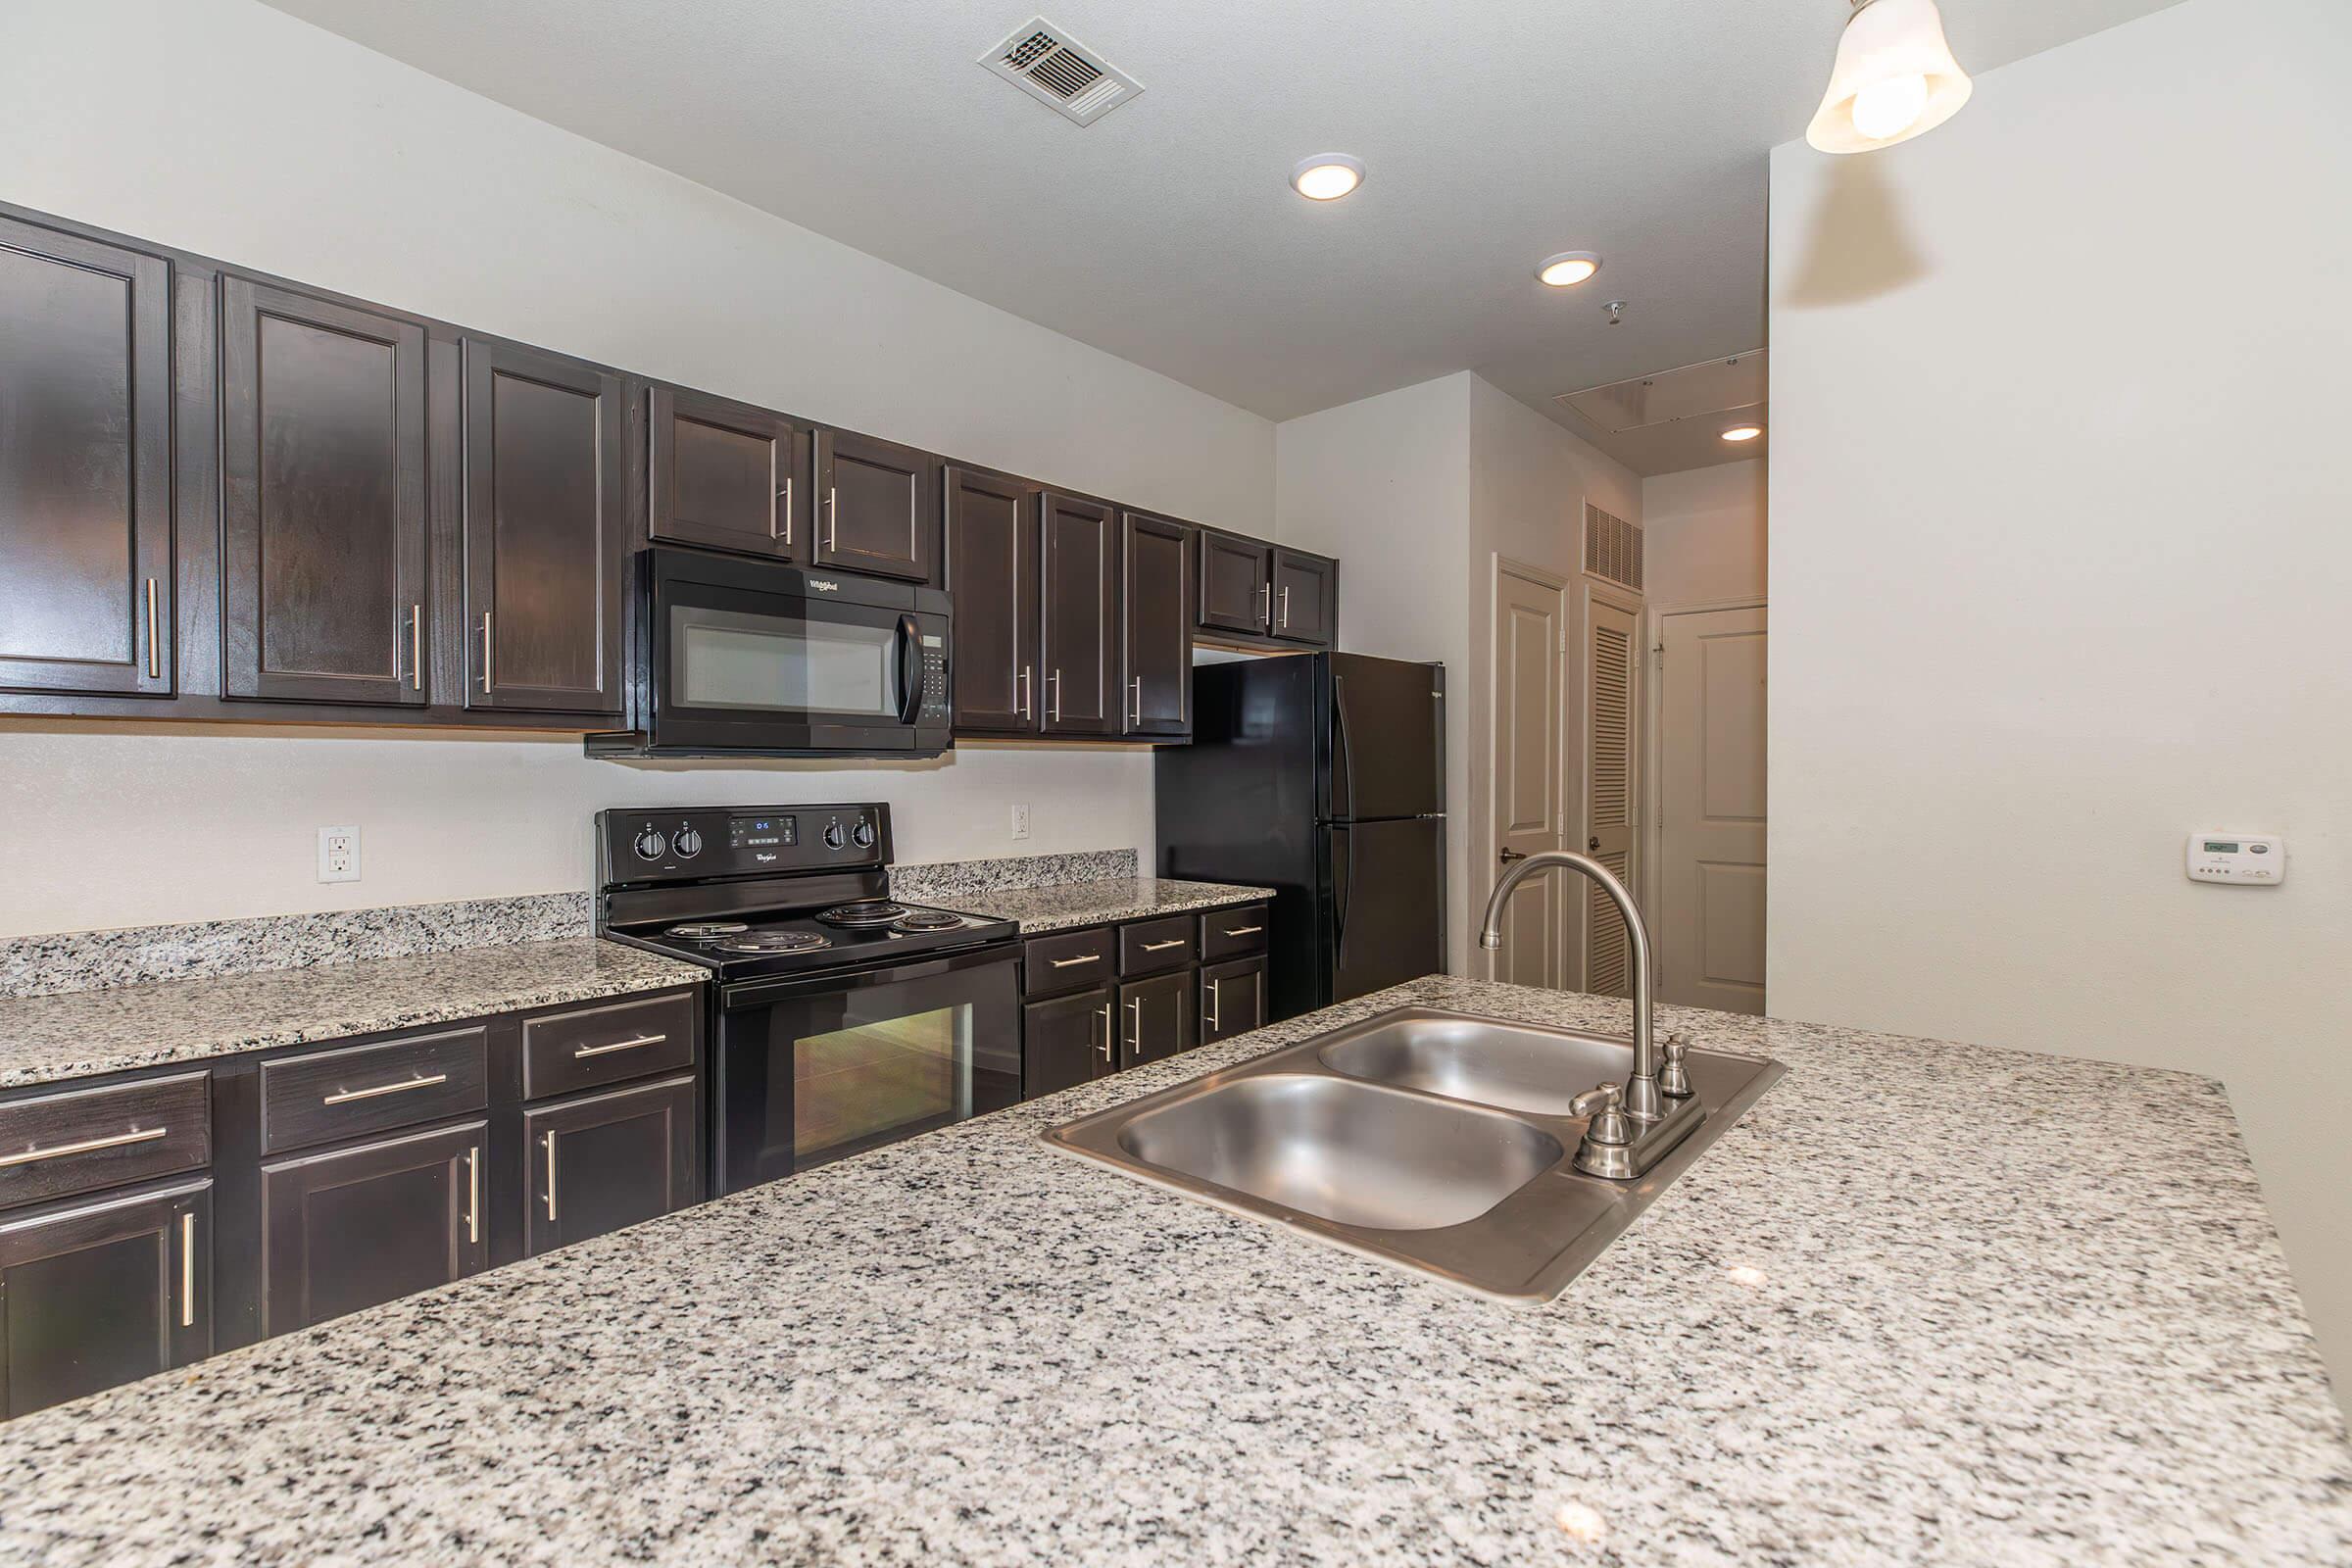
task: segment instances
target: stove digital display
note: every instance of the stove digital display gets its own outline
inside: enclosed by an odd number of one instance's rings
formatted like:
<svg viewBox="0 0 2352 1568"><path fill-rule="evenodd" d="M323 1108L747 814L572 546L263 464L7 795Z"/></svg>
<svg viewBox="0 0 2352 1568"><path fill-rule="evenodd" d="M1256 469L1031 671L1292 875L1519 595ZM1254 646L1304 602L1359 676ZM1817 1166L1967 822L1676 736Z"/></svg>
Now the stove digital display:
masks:
<svg viewBox="0 0 2352 1568"><path fill-rule="evenodd" d="M729 821L729 847L738 851L757 848L793 847L797 845L797 818L790 815L732 816Z"/></svg>

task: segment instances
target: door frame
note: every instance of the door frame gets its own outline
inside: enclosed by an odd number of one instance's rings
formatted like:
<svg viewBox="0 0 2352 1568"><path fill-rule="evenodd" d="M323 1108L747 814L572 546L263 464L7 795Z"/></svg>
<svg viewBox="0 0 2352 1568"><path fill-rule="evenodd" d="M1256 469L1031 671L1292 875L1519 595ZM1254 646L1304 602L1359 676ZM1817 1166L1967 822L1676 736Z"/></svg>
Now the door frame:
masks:
<svg viewBox="0 0 2352 1568"><path fill-rule="evenodd" d="M1500 577L1507 573L1560 595L1561 641L1552 653L1556 663L1557 711L1553 714L1559 754L1554 760L1555 799L1553 808L1565 841L1570 804L1571 721L1582 710L1572 693L1570 656L1580 623L1581 604L1571 593L1573 577L1497 552L1489 553L1486 665L1486 828L1479 867L1488 874L1484 888L1473 877L1469 889L1469 908L1481 911L1499 868L1500 835L1499 770L1493 764L1499 732L1500 685L1495 658L1496 631L1500 623ZM1478 950L1486 980L1494 981L1498 957L1492 950ZM1563 945L1570 941L1570 922L1563 918L1555 928ZM1570 953L1560 954L1562 978L1571 973ZM1582 796L1573 797L1581 818ZM1575 971L1581 979L1581 957Z"/></svg>
<svg viewBox="0 0 2352 1568"><path fill-rule="evenodd" d="M1668 616L1746 610L1769 610L1768 597L1760 594L1710 600L1678 602L1651 608L1642 618L1644 685L1641 706L1642 732L1638 749L1643 773L1640 793L1646 819L1640 837L1643 856L1634 890L1646 917L1656 922L1662 889L1658 878L1663 859L1663 766L1665 684L1662 677L1663 644Z"/></svg>

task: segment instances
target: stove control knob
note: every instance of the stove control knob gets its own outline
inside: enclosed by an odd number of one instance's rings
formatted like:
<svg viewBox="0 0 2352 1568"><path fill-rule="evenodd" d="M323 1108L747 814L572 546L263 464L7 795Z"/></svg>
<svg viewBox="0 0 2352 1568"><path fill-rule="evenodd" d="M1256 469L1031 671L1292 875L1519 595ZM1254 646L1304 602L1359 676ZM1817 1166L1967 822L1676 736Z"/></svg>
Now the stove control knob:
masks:
<svg viewBox="0 0 2352 1568"><path fill-rule="evenodd" d="M634 842L635 853L644 860L656 861L662 858L668 850L668 841L661 831L648 826L638 834Z"/></svg>
<svg viewBox="0 0 2352 1568"><path fill-rule="evenodd" d="M860 820L853 830L853 839L859 848L871 848L876 840L876 831L869 821Z"/></svg>
<svg viewBox="0 0 2352 1568"><path fill-rule="evenodd" d="M699 854L704 844L700 833L690 826L681 828L672 841L673 854L682 858L690 858Z"/></svg>
<svg viewBox="0 0 2352 1568"><path fill-rule="evenodd" d="M828 848L836 850L842 849L846 841L845 830L839 820L828 823L823 832L823 840Z"/></svg>

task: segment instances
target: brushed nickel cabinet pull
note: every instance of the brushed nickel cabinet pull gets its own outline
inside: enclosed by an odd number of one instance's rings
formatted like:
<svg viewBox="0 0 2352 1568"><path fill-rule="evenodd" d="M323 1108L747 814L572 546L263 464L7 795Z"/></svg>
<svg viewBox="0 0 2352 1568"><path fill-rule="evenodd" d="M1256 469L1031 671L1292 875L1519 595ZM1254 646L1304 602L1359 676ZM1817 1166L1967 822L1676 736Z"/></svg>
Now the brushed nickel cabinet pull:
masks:
<svg viewBox="0 0 2352 1568"><path fill-rule="evenodd" d="M785 479L784 488L782 492L784 523L781 541L787 548L792 544L794 478L788 474Z"/></svg>
<svg viewBox="0 0 2352 1568"><path fill-rule="evenodd" d="M1129 1049L1141 1053L1141 1010L1143 998L1139 997L1130 1000L1128 1006L1134 1027L1134 1032L1126 1043Z"/></svg>
<svg viewBox="0 0 2352 1568"><path fill-rule="evenodd" d="M582 1047L575 1050L574 1054L576 1060L617 1052L664 1043L667 1037L664 1033L642 1036L626 1040L602 1045Z"/></svg>
<svg viewBox="0 0 2352 1568"><path fill-rule="evenodd" d="M1212 1031L1221 1029L1220 1017L1220 999L1219 994L1221 982L1215 978L1208 981L1208 1011L1207 1024Z"/></svg>
<svg viewBox="0 0 2352 1568"><path fill-rule="evenodd" d="M148 659L148 672L151 678L161 678L160 624L157 578L149 577L144 580Z"/></svg>
<svg viewBox="0 0 2352 1568"><path fill-rule="evenodd" d="M180 1322L181 1327L190 1327L194 1324L195 1253L195 1213L191 1210L184 1210L181 1215L182 1227L181 1315Z"/></svg>
<svg viewBox="0 0 2352 1568"><path fill-rule="evenodd" d="M466 1219L468 1244L476 1244L479 1240L479 1203L480 1194L478 1164L479 1152L478 1146L469 1146L466 1156L468 1188L468 1201Z"/></svg>
<svg viewBox="0 0 2352 1568"><path fill-rule="evenodd" d="M828 551L838 551L838 517L837 487L827 486L827 529L824 544Z"/></svg>
<svg viewBox="0 0 2352 1568"><path fill-rule="evenodd" d="M1103 1060L1107 1062L1113 1060L1112 1040L1111 1003L1105 1002L1099 1010L1102 1028L1102 1040L1099 1048Z"/></svg>
<svg viewBox="0 0 2352 1568"><path fill-rule="evenodd" d="M1025 720L1032 718L1031 694L1032 666L1025 664L1018 671L1018 687L1019 697L1017 709L1018 715Z"/></svg>
<svg viewBox="0 0 2352 1568"><path fill-rule="evenodd" d="M444 1084L448 1081L448 1074L442 1073L378 1085L355 1091L339 1091L322 1097L322 1105L334 1105Z"/></svg>
<svg viewBox="0 0 2352 1568"><path fill-rule="evenodd" d="M0 1167L9 1167L154 1141L166 1137L169 1127L159 1126L149 1129L135 1129L127 1133L113 1135L43 1149L34 1148L0 1155Z"/></svg>
<svg viewBox="0 0 2352 1568"><path fill-rule="evenodd" d="M1286 586L1280 590L1280 610L1278 625L1282 629L1287 629L1289 624L1289 612L1290 589Z"/></svg>
<svg viewBox="0 0 2352 1568"><path fill-rule="evenodd" d="M493 674L492 612L485 610L482 618L482 658L481 688L486 695L492 691Z"/></svg>
<svg viewBox="0 0 2352 1568"><path fill-rule="evenodd" d="M1052 967L1062 968L1097 962L1101 961L1102 956L1099 953L1092 953L1081 956L1049 960Z"/></svg>
<svg viewBox="0 0 2352 1568"><path fill-rule="evenodd" d="M421 653L421 605L413 605L410 619L411 647L411 683L414 690L421 690L422 658Z"/></svg>
<svg viewBox="0 0 2352 1568"><path fill-rule="evenodd" d="M1259 592L1264 596L1264 611L1258 617L1261 627L1271 620L1273 590L1270 583L1259 585Z"/></svg>
<svg viewBox="0 0 2352 1568"><path fill-rule="evenodd" d="M545 1200L548 1219L552 1223L557 1217L557 1161L556 1133L552 1130L545 1136L546 1155L546 1185Z"/></svg>
<svg viewBox="0 0 2352 1568"><path fill-rule="evenodd" d="M1223 933L1226 937L1239 937L1262 932L1264 928L1258 924L1236 928L1226 928Z"/></svg>
<svg viewBox="0 0 2352 1568"><path fill-rule="evenodd" d="M1146 943L1142 945L1142 951L1148 953L1153 953L1172 949L1184 946L1187 939L1179 938L1156 943Z"/></svg>
<svg viewBox="0 0 2352 1568"><path fill-rule="evenodd" d="M1061 671L1055 667L1049 675L1050 697L1050 716L1057 724L1061 719Z"/></svg>
<svg viewBox="0 0 2352 1568"><path fill-rule="evenodd" d="M1142 677L1136 677L1130 682L1132 693L1132 723L1140 727L1143 721L1142 709L1142 692L1143 682Z"/></svg>

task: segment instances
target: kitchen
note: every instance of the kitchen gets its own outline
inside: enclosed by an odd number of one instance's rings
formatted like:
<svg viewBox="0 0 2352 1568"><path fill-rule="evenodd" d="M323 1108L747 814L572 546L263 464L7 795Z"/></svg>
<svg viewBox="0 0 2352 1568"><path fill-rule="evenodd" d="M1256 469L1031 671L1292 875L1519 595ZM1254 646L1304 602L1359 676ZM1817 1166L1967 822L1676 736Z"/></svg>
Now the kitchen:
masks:
<svg viewBox="0 0 2352 1568"><path fill-rule="evenodd" d="M1766 1015L1657 1006L1650 1080L1687 1056L1706 1115L1625 1223L1543 1304L1503 1305L1399 1256L1396 1210L1305 1207L1224 1167L1206 1200L1045 1140L1093 1118L1198 1102L1203 1075L1348 1077L1324 1062L1397 1008L1631 1037L1627 998L1492 982L1531 943L1530 879L1479 948L1497 872L1486 556L1533 555L1490 523L1516 464L1573 547L1585 508L1647 523L1663 570L1669 518L1661 481L1580 441L1463 357L1357 364L1338 396L1306 384L1381 345L1269 343L1245 376L1072 298L984 285L993 243L938 260L988 305L929 280L890 228L903 207L817 203L696 161L673 99L635 90L628 37L514 6L24 6L12 18L9 232L62 335L75 292L51 275L126 277L136 509L128 591L75 599L58 554L18 558L0 773L17 808L0 971L0 1114L8 1152L53 1150L125 1131L55 1115L58 1097L142 1086L122 1163L86 1177L54 1160L0 1169L0 1248L40 1221L131 1232L117 1251L28 1244L1 1257L12 1405L0 1538L27 1560L2343 1561L2347 1464L2321 1348L2331 1343L2340 1237L2326 1054L2272 1054L2341 1032L2323 975L2343 907L2320 743L2298 730L2246 791L2246 760L2132 751L2177 688L2118 658L2146 625L2306 604L2342 560L2285 433L2235 424L2263 469L2265 524L2295 542L2237 587L2167 588L2169 495L2209 500L2183 440L2137 503L2143 596L2096 598L2096 509L2007 587L2105 637L2078 677L2086 705L2022 734L1991 688L1937 677L1903 633L1920 621L1995 672L1991 597L1953 513L1914 482L1936 448L1902 447L1923 428L2009 455L1975 478L1939 470L1981 531L2011 466L2055 494L2164 416L2068 425L2083 454L1999 415L2019 369L1968 344L2012 318L2086 376L2144 299L2113 281L2146 228L2112 193L2160 171L2260 220L2305 337L2345 329L2323 281L2341 220L2218 176L2233 155L2283 142L2313 176L2341 164L2340 108L2239 77L2322 80L2344 28L2315 6L2257 7L2275 36L2204 1L2020 21L2032 7L1942 8L1980 101L1931 135L1858 159L1802 140L1842 8L1712 20L1774 36L1788 80L1760 97L1745 180L1770 254L1773 872ZM1150 89L1075 126L973 67L1019 16L935 18L895 46L935 55L957 115L1100 181L1218 91L1178 72L1164 24L1131 34L1103 10L1056 14ZM1355 225L1412 220L1417 174L1346 82L1235 176L1267 184L1233 243L1331 267ZM792 1002L720 994L980 956L978 988L892 1007L910 1069L850 1054L898 1096L735 1093ZM323 605L263 499L317 471L248 438L390 413L373 487L316 508L404 519ZM1532 311L1560 312L1550 394L1704 358L1664 334L1677 296L1610 238L1593 285L1527 283ZM2114 230L2013 279L1984 237L2035 184L2034 135L2066 134ZM2181 837L2278 844L2294 875L2276 887L2195 885ZM2272 364L2234 321L2173 331L2167 351L2218 378ZM752 647L795 641L808 733L779 738ZM1318 145L1361 143L1360 192L1303 202L1292 165ZM91 1324L162 1358L106 1371L29 1353ZM2002 872L1988 835L2034 823L2055 858L2037 883ZM1606 1113L1514 1112L1560 1163ZM708 920L774 932L769 951L721 956L669 927ZM1292 760L1229 764L1263 737L1238 715L1288 706ZM1376 1170L1342 1188L1350 1203L1424 1201L1458 1173L1384 1188ZM1312 1090L1328 1103L1494 1104L1388 1086ZM1003 1102L1016 1008L1045 1093ZM1225 280L1202 307L1297 311L1296 295ZM1894 375L1905 343L1934 341L1950 396ZM1713 1096L1723 1064L1781 1069L1741 1106ZM285 345L365 343L383 382ZM1381 837L1414 846L1366 876L1339 846ZM2225 1004L2186 955L2261 978ZM2005 947L2004 925L2074 954L2078 973ZM16 444L21 515L56 477ZM1368 684L1415 668L1441 679L1406 698ZM2062 324L2019 307L2035 289L2068 301ZM2209 87L2179 69L2244 51ZM2144 862L2138 882L2107 880L2097 855Z"/></svg>

